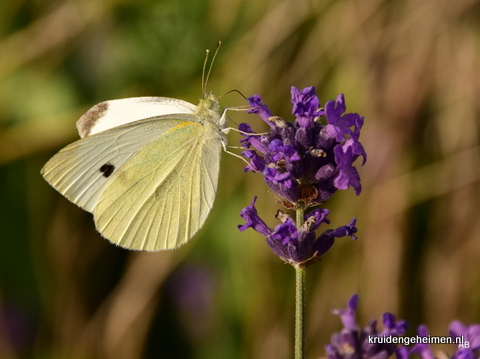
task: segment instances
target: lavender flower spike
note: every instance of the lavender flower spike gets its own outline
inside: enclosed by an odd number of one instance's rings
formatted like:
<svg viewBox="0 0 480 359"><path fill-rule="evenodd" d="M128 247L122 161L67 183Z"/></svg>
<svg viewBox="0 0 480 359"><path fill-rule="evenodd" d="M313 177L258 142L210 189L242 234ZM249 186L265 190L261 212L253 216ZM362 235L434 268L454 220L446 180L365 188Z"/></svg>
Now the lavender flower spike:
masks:
<svg viewBox="0 0 480 359"><path fill-rule="evenodd" d="M360 176L353 164L358 157L363 157L362 166L366 160L366 153L360 142L358 141L364 118L355 113L345 113L346 109L344 95L339 95L336 100L327 102L324 110L320 107L320 103L313 86L301 90L291 87L292 114L296 117L293 122L287 122L274 115L258 94L248 98L251 113L259 115L270 127L270 133L262 135L254 134L249 124L241 124L239 128L243 134L242 146L247 149L243 154L251 163L244 170L262 173L267 184L277 198L288 208L296 209L301 201L307 208L321 204L330 197L339 189L343 190L352 187L357 195L361 192Z"/></svg>
<svg viewBox="0 0 480 359"><path fill-rule="evenodd" d="M259 115L271 128L268 134L255 134L249 124L240 124L239 128L243 137L241 144L246 149L242 154L250 163L243 171L251 171L262 174L265 181L276 198L288 209L297 209L301 207L306 210L321 204L333 195L337 190L352 187L357 195L361 192L360 176L353 164L358 157L362 157L365 164L366 154L358 139L364 118L355 113L345 113L346 107L343 95L339 95L336 101L329 101L323 110L313 86L301 90L291 87L292 114L296 117L293 122L287 122L274 115L258 94L248 98L251 113ZM322 223L329 223L327 209L314 209L304 216L304 222L298 224L286 213L280 212L276 217L282 222L273 229L269 228L259 216L255 208L256 196L251 205L242 210L241 215L247 223L238 227L242 231L250 227L265 236L267 244L281 259L297 267L304 268L316 262L331 248L336 238L347 236L357 239L355 235L357 231L355 217L348 225L326 230L318 236L314 232Z"/></svg>
<svg viewBox="0 0 480 359"><path fill-rule="evenodd" d="M399 336L404 334L409 325L405 320L397 321L394 315L389 313L384 313L382 322L384 329L380 331L377 328L377 321L373 320L361 330L356 321L356 311L358 307L359 299L358 295L353 295L347 303L347 309L334 309L332 313L340 316L342 323L344 327L340 333L336 333L332 335L331 343L326 346L327 359L344 359L351 358L374 359L387 358L396 353L398 358L409 358L401 355L402 351L396 344L383 342L380 340L374 343L370 343L369 337Z"/></svg>
<svg viewBox="0 0 480 359"><path fill-rule="evenodd" d="M284 212L279 211L276 217L282 222L273 229L269 228L263 220L258 215L255 205L256 196L249 207L242 209L241 216L247 222L237 227L242 231L252 228L266 237L266 241L275 254L283 260L291 265L304 268L319 261L324 254L332 247L336 238L347 236L357 239L354 234L357 230L355 226L355 218L351 221L349 225L327 230L317 237L314 232L322 223L330 223L327 217L330 211L326 209L315 209L304 217L304 224L298 230L294 220Z"/></svg>

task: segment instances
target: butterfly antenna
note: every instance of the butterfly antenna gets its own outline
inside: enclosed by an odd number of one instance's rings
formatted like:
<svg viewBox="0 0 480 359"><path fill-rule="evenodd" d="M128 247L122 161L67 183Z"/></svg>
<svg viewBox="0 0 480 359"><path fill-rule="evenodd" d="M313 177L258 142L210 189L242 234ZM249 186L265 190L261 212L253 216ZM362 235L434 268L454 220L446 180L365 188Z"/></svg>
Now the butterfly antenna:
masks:
<svg viewBox="0 0 480 359"><path fill-rule="evenodd" d="M203 66L202 75L202 89L204 96L205 99L206 97L206 85L205 72L208 59L210 50L209 52L208 48L206 51L206 55ZM207 77L207 82L208 80L208 75Z"/></svg>
<svg viewBox="0 0 480 359"><path fill-rule="evenodd" d="M211 61L208 72L204 80L202 78L204 97L207 97L207 86L210 75L214 62L219 50L221 45L221 41L220 40L217 44L217 47ZM205 74L205 70L209 52L207 49L207 56L205 60L204 67L204 72Z"/></svg>
<svg viewBox="0 0 480 359"><path fill-rule="evenodd" d="M234 89L227 92L228 93L223 94L217 98L219 99L226 95L227 95L233 92L236 92L241 95L244 99L248 101L248 98L243 95L239 90Z"/></svg>

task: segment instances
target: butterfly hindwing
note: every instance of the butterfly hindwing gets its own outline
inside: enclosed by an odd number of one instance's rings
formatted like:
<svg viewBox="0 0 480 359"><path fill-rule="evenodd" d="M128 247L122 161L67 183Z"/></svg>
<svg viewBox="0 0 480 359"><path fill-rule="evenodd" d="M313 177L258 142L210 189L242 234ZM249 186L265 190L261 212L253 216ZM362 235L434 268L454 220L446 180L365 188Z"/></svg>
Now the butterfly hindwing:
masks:
<svg viewBox="0 0 480 359"><path fill-rule="evenodd" d="M93 212L97 228L109 240L124 247L141 250L153 250L172 249L183 244L196 233L203 224L213 204L217 187L221 145L205 141L204 132L205 128L198 122L190 121L177 125L140 150L123 166L113 174L108 186L103 192Z"/></svg>

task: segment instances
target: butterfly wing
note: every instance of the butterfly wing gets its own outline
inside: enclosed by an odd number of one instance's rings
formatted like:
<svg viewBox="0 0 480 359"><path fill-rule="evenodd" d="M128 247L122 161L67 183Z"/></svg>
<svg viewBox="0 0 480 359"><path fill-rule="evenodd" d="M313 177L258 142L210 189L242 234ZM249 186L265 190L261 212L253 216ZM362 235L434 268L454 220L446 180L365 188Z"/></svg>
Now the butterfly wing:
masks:
<svg viewBox="0 0 480 359"><path fill-rule="evenodd" d="M169 129L182 122L183 116L169 114L192 114L197 108L192 104L181 100L163 97L138 97L103 102L91 107L77 122L77 127L82 140L77 141L64 148L51 159L40 172L50 184L67 198L91 213L98 200L99 196L107 184L109 175L124 164L129 158L141 148ZM152 121L152 118L159 119L164 121Z"/></svg>
<svg viewBox="0 0 480 359"><path fill-rule="evenodd" d="M49 184L71 201L87 211L92 213L103 191L108 185L111 175L120 168L143 147L157 138L170 129L186 121L172 115L167 119L160 117L156 120L148 119L108 130L79 140L65 147L49 160L40 172Z"/></svg>
<svg viewBox="0 0 480 359"><path fill-rule="evenodd" d="M108 185L103 192L93 212L97 229L109 240L123 247L132 249L153 251L176 248L189 240L204 223L213 204L217 187L221 149L221 141L206 139L204 126L196 121L187 121L172 128L139 151L113 175Z"/></svg>
<svg viewBox="0 0 480 359"><path fill-rule="evenodd" d="M217 111L205 109L202 104L197 107L184 101L166 98L133 98L106 102L94 106L76 123L82 138L67 146L48 161L41 172L45 179L64 196L84 209L94 214L96 226L100 233L114 243L131 249L158 250L175 248L189 240L204 223L214 201L218 179L220 156L223 138L219 131L223 125ZM164 115L138 120L137 118L163 112ZM177 114L167 114L174 110Z"/></svg>
<svg viewBox="0 0 480 359"><path fill-rule="evenodd" d="M133 98L129 98L107 101L97 104L87 111L76 123L81 138L108 130L123 125L145 119L155 117L173 114L190 114L196 111L196 106L192 104L182 100L164 97L137 97Z"/></svg>

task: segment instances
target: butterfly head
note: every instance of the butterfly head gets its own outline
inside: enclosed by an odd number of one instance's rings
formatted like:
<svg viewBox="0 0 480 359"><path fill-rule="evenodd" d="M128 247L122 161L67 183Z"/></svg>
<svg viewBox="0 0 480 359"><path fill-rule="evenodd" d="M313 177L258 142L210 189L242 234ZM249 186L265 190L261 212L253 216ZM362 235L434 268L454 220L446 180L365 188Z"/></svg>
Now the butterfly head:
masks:
<svg viewBox="0 0 480 359"><path fill-rule="evenodd" d="M211 113L212 112L218 113L219 109L219 103L217 97L211 93L203 99L200 99L199 105L197 107L196 113L200 115L207 115Z"/></svg>
<svg viewBox="0 0 480 359"><path fill-rule="evenodd" d="M219 103L217 97L212 94L214 93L210 93L206 98L200 100L200 104L202 104L204 108L215 111L218 111L219 107Z"/></svg>

